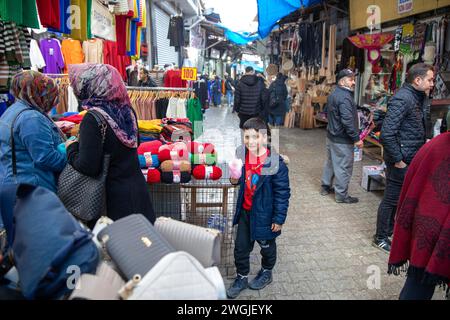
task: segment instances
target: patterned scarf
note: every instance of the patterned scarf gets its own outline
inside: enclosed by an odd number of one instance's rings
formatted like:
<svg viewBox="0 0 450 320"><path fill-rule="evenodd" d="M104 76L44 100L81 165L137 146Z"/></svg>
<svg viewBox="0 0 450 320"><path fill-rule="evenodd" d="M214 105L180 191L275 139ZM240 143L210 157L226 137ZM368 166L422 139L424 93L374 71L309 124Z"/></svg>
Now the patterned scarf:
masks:
<svg viewBox="0 0 450 320"><path fill-rule="evenodd" d="M102 114L105 118L121 143L130 148L137 148L137 120L133 114L128 94L126 88L118 71L113 66L102 64L78 64L74 65L69 65L69 78L75 94L82 103L83 108L90 110L96 110Z"/></svg>
<svg viewBox="0 0 450 320"><path fill-rule="evenodd" d="M398 205L393 240L389 260L389 273L398 274L402 271L407 271L409 275L415 275L418 281L436 285L445 285L450 283L450 133L444 133L433 139L422 147L416 155L410 166L406 175Z"/></svg>
<svg viewBox="0 0 450 320"><path fill-rule="evenodd" d="M12 80L11 87L11 93L15 98L24 102L30 106L35 108L44 114L46 114L58 103L58 87L52 79L36 71L24 71L15 75Z"/></svg>

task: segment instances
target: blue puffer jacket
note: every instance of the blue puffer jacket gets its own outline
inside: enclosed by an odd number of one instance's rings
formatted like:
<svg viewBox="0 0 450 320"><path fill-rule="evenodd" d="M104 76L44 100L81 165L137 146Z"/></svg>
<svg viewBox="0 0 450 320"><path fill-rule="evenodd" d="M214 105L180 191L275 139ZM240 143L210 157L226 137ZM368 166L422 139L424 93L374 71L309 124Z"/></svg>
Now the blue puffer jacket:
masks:
<svg viewBox="0 0 450 320"><path fill-rule="evenodd" d="M66 164L66 156L58 151L57 146L63 141L55 124L48 118L40 112L21 101L17 101L7 109L0 119L0 184L11 184L22 183L45 187L54 192L56 191L56 174L61 172L64 168ZM30 109L21 113L16 120L14 127L14 136L16 152L17 176L13 177L12 162L11 137L11 126L13 121L20 112L26 109Z"/></svg>
<svg viewBox="0 0 450 320"><path fill-rule="evenodd" d="M290 191L288 169L282 158L276 152L272 151L271 156L267 158L263 168L263 172L258 181L254 195L250 218L251 223L250 234L252 240L269 240L275 238L281 234L281 232L272 233L271 228L272 222L281 225L285 223L286 218L289 205ZM245 182L245 164L242 170L242 175L239 181L240 186L236 209L233 222L234 225L238 224L244 200ZM238 158L244 160L246 151L243 146L237 150Z"/></svg>

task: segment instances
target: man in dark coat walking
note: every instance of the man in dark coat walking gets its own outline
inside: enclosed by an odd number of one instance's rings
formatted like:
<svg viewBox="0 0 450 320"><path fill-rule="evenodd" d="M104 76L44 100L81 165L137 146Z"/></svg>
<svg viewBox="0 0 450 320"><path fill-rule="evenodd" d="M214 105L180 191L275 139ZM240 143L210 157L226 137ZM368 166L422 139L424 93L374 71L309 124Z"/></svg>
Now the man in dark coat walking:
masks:
<svg viewBox="0 0 450 320"><path fill-rule="evenodd" d="M242 129L243 125L248 119L256 117L264 119L266 118L265 114L267 99L265 84L256 76L253 67L247 67L245 76L244 74L236 87L233 111L237 112L240 119L240 128Z"/></svg>
<svg viewBox="0 0 450 320"><path fill-rule="evenodd" d="M434 84L434 68L429 65L420 63L411 67L408 73L406 82L398 92L388 101L387 113L383 123L380 139L384 149L384 158L386 166L386 186L383 199L378 209L377 224L373 245L386 252L390 252L391 244L390 238L393 232L394 219L400 194L407 169L417 152L425 143L427 137L431 138L431 128L428 96Z"/></svg>
<svg viewBox="0 0 450 320"><path fill-rule="evenodd" d="M282 126L284 122L284 117L286 113L286 101L288 94L286 83L287 76L283 75L282 73L278 73L275 81L270 85L269 90L269 111L268 109L269 117L269 124L276 126Z"/></svg>
<svg viewBox="0 0 450 320"><path fill-rule="evenodd" d="M328 111L327 144L327 159L323 170L321 195L327 195L335 191L335 202L350 204L358 202L358 198L352 197L348 195L348 187L352 176L354 157L354 147L363 148L363 141L360 140L359 131L359 122L358 118L357 107L354 101L355 73L350 69L345 69L340 71L337 77L337 87L328 98L327 105ZM333 177L335 181L335 188L332 187Z"/></svg>

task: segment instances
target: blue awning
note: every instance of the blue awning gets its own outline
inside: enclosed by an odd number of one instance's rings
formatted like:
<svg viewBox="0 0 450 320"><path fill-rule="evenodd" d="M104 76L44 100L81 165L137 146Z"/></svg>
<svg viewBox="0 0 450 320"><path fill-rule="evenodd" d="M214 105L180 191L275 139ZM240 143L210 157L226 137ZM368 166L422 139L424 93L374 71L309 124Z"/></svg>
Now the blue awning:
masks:
<svg viewBox="0 0 450 320"><path fill-rule="evenodd" d="M269 35L273 28L279 20L287 16L294 11L302 7L307 7L321 2L323 0L257 0L258 14L258 32L261 38L265 38Z"/></svg>
<svg viewBox="0 0 450 320"><path fill-rule="evenodd" d="M215 25L220 28L224 29L225 33L225 37L230 41L238 45L245 45L249 43L250 42L260 39L259 34L253 34L253 35L249 32L239 32L233 31L228 28L222 24L218 23Z"/></svg>

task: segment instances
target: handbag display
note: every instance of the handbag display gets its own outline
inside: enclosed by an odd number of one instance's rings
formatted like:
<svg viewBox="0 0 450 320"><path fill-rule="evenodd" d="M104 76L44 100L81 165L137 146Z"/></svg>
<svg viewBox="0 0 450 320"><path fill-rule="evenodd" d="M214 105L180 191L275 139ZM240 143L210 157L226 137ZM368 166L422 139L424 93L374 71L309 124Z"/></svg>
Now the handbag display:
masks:
<svg viewBox="0 0 450 320"><path fill-rule="evenodd" d="M212 280L205 269L194 257L187 253L182 251L178 251L167 255L163 258L142 278L136 278L129 282L120 292L122 298L129 300L217 300L219 296L216 283L217 279Z"/></svg>
<svg viewBox="0 0 450 320"><path fill-rule="evenodd" d="M106 248L108 254L121 272L125 279L130 280L136 275L144 276L158 261L166 255L175 251L168 241L161 236L147 219L141 214L133 214L116 221L102 230L98 235L98 239Z"/></svg>
<svg viewBox="0 0 450 320"><path fill-rule="evenodd" d="M102 262L99 266L95 275L89 274L84 274L77 280L76 287L69 298L69 300L119 300L120 298L118 291L125 285L125 281L120 276L117 272L106 263Z"/></svg>
<svg viewBox="0 0 450 320"><path fill-rule="evenodd" d="M185 251L194 256L205 268L220 264L221 246L220 231L214 229L206 228L190 224L165 217L159 217L155 222L155 229L178 251Z"/></svg>
<svg viewBox="0 0 450 320"><path fill-rule="evenodd" d="M103 161L102 170L98 177L90 177L83 174L74 169L69 163L68 163L58 178L58 195L61 200L69 212L77 218L83 221L88 222L97 219L101 216L106 214L106 196L105 185L109 167L110 160L110 156L105 154ZM102 139L102 145L104 145L107 127L107 124L103 116L95 111L88 112L95 117L101 131Z"/></svg>

